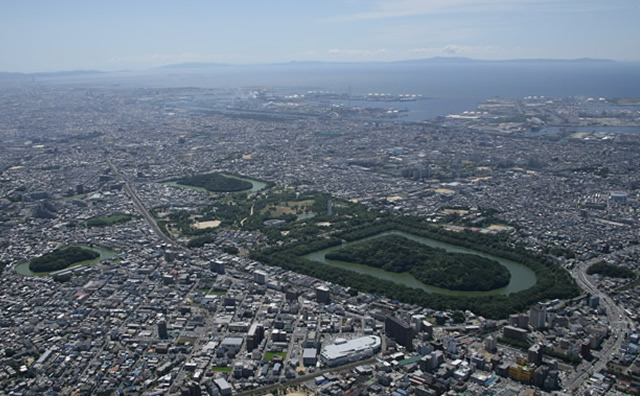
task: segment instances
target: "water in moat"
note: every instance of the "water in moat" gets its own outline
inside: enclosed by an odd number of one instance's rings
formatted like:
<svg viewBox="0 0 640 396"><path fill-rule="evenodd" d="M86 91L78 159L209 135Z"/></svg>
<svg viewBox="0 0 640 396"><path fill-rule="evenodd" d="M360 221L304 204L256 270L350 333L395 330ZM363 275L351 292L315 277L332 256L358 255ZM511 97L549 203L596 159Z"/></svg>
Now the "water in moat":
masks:
<svg viewBox="0 0 640 396"><path fill-rule="evenodd" d="M74 246L78 246L82 248L91 250L100 254L100 256L94 259L81 262L73 264L65 269L72 268L81 265L87 265L113 257L118 254L117 252L103 248L95 246L81 245L71 245ZM15 270L18 274L26 276L46 275L52 272L39 273L35 273L30 270L29 265L29 261L26 261L15 266Z"/></svg>
<svg viewBox="0 0 640 396"><path fill-rule="evenodd" d="M267 187L267 183L262 181L246 177L241 177L224 173L222 173L223 176L229 178L246 181L251 183L252 187L248 189L240 191L238 192L256 192L261 190ZM175 181L169 181L163 183L173 187L193 189L198 191L209 192L209 191L202 187L192 186L188 185L180 184Z"/></svg>
<svg viewBox="0 0 640 396"><path fill-rule="evenodd" d="M226 177L235 179L249 182L253 185L252 186L251 188L247 190L243 190L243 191L250 192L256 192L261 190L267 187L267 183L262 181L246 177L241 177L233 175L223 173L222 175Z"/></svg>
<svg viewBox="0 0 640 396"><path fill-rule="evenodd" d="M462 296L505 295L527 289L535 285L537 279L535 273L529 268L522 264L480 252L399 231L390 231L359 240L328 248L305 255L303 258L331 266L349 270L381 279L391 281L408 287L421 289L427 292ZM511 276L509 284L505 287L488 291L461 291L444 289L424 284L408 273L396 273L365 265L340 261L326 259L325 255L330 252L371 239L382 237L389 235L398 235L434 248L441 248L452 253L461 253L478 255L498 262L509 270Z"/></svg>

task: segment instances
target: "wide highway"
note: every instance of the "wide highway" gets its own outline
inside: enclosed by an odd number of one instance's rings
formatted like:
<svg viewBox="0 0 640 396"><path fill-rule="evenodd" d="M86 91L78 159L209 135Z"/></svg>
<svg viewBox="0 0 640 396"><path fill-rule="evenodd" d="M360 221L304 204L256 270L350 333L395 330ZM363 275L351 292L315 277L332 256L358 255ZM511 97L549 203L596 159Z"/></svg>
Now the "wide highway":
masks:
<svg viewBox="0 0 640 396"><path fill-rule="evenodd" d="M619 305L604 292L598 289L593 283L586 271L591 265L603 260L603 257L599 257L586 262L578 264L570 271L580 287L586 292L594 296L598 296L600 300L600 304L605 307L609 325L610 335L602 345L601 353L598 359L591 362L584 361L577 368L575 373L567 378L565 382L565 391L570 391L583 385L588 378L593 374L605 369L608 362L619 349L624 341L630 321L625 312Z"/></svg>
<svg viewBox="0 0 640 396"><path fill-rule="evenodd" d="M115 176L121 179L124 184L124 189L131 199L140 214L155 233L166 243L178 249L183 249L183 247L163 233L153 217L149 213L138 197L134 190L124 176L118 172L117 168L113 164L107 156L106 161Z"/></svg>

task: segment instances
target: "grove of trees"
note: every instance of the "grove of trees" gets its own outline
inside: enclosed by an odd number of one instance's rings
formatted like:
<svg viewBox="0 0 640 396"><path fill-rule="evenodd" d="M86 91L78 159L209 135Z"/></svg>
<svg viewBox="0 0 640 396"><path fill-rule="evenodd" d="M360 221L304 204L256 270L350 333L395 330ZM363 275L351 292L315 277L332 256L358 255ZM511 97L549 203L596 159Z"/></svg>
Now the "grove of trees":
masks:
<svg viewBox="0 0 640 396"><path fill-rule="evenodd" d="M76 263L97 258L101 255L93 250L90 250L75 246L71 246L55 250L48 254L32 259L29 263L29 269L34 273L57 271L68 267Z"/></svg>
<svg viewBox="0 0 640 396"><path fill-rule="evenodd" d="M546 257L532 253L519 246L510 246L504 237L496 237L468 231L455 233L425 223L417 218L406 216L398 216L352 228L348 231L334 234L326 239L310 238L293 244L252 252L251 257L264 263L312 276L368 293L436 309L468 310L487 318L498 319L507 317L509 314L526 310L534 303L547 300L573 298L579 294L579 289L574 280L564 269ZM521 263L533 270L536 275L536 284L530 288L507 295L469 296L460 295L454 296L427 292L345 269L320 264L301 257L307 254L341 244L343 240L353 241L392 230L398 230L481 252Z"/></svg>
<svg viewBox="0 0 640 396"><path fill-rule="evenodd" d="M591 265L586 271L588 275L599 274L605 276L617 278L635 278L635 273L630 269L601 261L601 262Z"/></svg>
<svg viewBox="0 0 640 396"><path fill-rule="evenodd" d="M390 235L373 239L338 250L327 253L325 257L329 259L362 264L398 273L405 272L411 273L415 278L426 284L451 290L474 291L486 291L504 287L509 283L510 277L509 271L497 262L477 255L458 253L450 253L443 249L430 247L397 235Z"/></svg>
<svg viewBox="0 0 640 396"><path fill-rule="evenodd" d="M250 189L253 184L247 181L229 177L227 177L219 173L212 173L208 174L200 174L175 180L177 184L206 188L205 189L212 192L236 192Z"/></svg>
<svg viewBox="0 0 640 396"><path fill-rule="evenodd" d="M90 227L95 227L106 226L115 224L124 223L132 219L132 215L117 213L111 215L92 218L86 221L86 225Z"/></svg>

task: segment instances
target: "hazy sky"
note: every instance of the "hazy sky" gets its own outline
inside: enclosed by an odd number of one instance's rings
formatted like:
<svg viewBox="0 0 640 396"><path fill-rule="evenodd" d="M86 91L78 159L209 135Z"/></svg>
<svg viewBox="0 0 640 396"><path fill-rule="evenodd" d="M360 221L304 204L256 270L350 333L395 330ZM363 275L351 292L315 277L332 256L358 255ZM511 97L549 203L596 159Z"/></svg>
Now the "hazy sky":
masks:
<svg viewBox="0 0 640 396"><path fill-rule="evenodd" d="M574 58L587 57L640 61L640 0L228 0L224 1L206 0L165 1L161 0L40 0L7 0L0 3L0 71L49 71L79 69L98 69L103 70L138 69L174 63L195 62L251 63L317 60L328 61L394 60L446 56L462 56L483 59L544 58Z"/></svg>

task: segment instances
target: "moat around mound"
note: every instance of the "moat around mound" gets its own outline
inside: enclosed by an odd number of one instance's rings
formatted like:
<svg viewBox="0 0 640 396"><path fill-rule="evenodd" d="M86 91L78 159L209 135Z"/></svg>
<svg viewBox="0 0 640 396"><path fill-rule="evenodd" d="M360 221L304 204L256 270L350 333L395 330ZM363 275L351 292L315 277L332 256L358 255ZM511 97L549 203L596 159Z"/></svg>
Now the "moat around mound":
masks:
<svg viewBox="0 0 640 396"><path fill-rule="evenodd" d="M76 246L72 246L59 249L39 257L32 259L29 264L29 269L33 272L48 272L62 270L76 263L93 260L99 257L100 254L91 250Z"/></svg>
<svg viewBox="0 0 640 396"><path fill-rule="evenodd" d="M208 173L195 175L174 180L166 183L170 185L179 186L190 188L201 189L211 192L224 193L222 192L258 191L268 186L268 183L254 179L219 173Z"/></svg>
<svg viewBox="0 0 640 396"><path fill-rule="evenodd" d="M27 276L44 275L64 269L81 265L88 265L115 256L117 252L94 246L78 245L72 245L55 250L55 251L16 265L15 269L17 273ZM37 263L32 267L33 262Z"/></svg>
<svg viewBox="0 0 640 396"><path fill-rule="evenodd" d="M377 282L391 282L409 288L414 288L432 294L443 296L453 296L474 298L504 296L523 291L536 285L540 274L520 262L503 258L474 249L440 241L419 235L419 231L415 229L409 232L391 229L355 238L347 238L347 242L343 241L320 249L312 250L310 254L305 252L301 257L314 263L320 263L329 270L335 272L348 271L350 279L363 275L375 278ZM431 248L442 249L449 253L472 255L497 262L509 272L510 278L507 286L484 291L473 291L457 290L434 286L423 282L409 272L395 272L357 262L349 262L341 260L333 260L326 257L331 253L389 236L398 236L412 242L417 243ZM377 284L380 288L382 283Z"/></svg>
<svg viewBox="0 0 640 396"><path fill-rule="evenodd" d="M471 231L455 232L449 231L438 225L429 224L419 218L408 216L396 216L378 217L370 223L362 220L368 216L381 216L378 212L360 212L364 218L349 217L350 223L328 235L311 234L305 238L305 234L299 233L297 241L252 252L251 258L264 263L318 278L347 287L350 294L355 295L359 292L370 293L390 299L437 309L469 310L486 318L499 319L515 312L521 312L536 302L577 297L579 289L566 270L549 258L529 251L520 246L511 245L505 236L496 237ZM431 247L443 249L450 253L459 253L479 256L499 263L509 271L510 278L507 286L485 291L468 291L447 289L425 284L408 272L398 273L358 263L327 259L327 254L371 241L375 241L388 236L399 236L407 240Z"/></svg>
<svg viewBox="0 0 640 396"><path fill-rule="evenodd" d="M410 240L399 235L387 235L373 240L369 240L327 253L325 257L329 259L365 265L397 273L410 273L417 279L425 284L451 290L468 291L487 291L504 287L510 282L510 272L497 261L476 255L461 253L452 253L440 248L430 247L418 242Z"/></svg>

